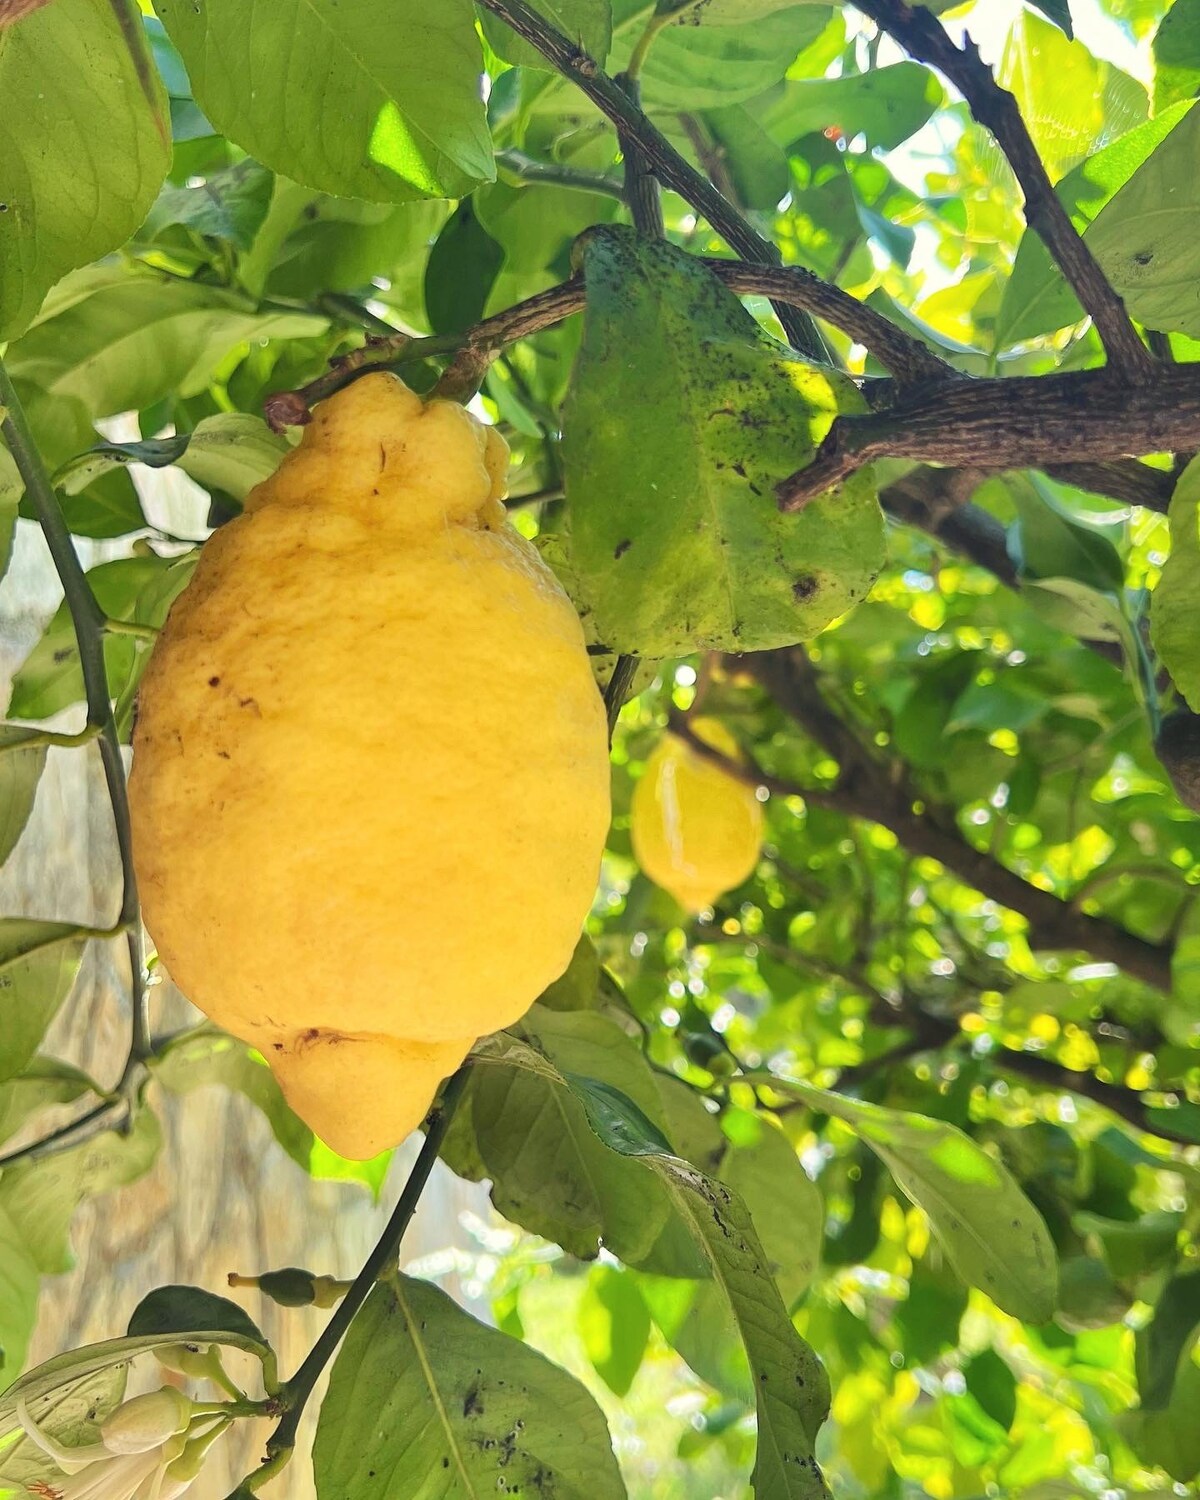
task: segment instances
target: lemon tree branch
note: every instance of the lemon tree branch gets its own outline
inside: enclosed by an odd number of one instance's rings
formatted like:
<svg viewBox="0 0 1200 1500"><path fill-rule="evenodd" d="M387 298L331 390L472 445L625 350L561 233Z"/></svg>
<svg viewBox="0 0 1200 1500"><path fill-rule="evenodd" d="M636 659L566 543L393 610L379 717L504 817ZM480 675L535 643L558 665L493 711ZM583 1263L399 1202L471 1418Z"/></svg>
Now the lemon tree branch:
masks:
<svg viewBox="0 0 1200 1500"><path fill-rule="evenodd" d="M889 407L866 415L837 417L811 462L779 485L780 508L794 511L876 458L902 457L954 466L997 469L1086 464L1093 479L1095 460L1120 460L1131 456L1192 450L1200 444L1200 366L1158 364L1144 382L1133 386L1100 369L994 379L964 380L914 388Z"/></svg>
<svg viewBox="0 0 1200 1500"><path fill-rule="evenodd" d="M581 277L575 277L493 315L461 333L416 337L401 333L369 339L363 346L335 359L324 374L297 390L272 394L263 406L268 422L277 430L308 421L311 406L373 369L401 367L428 358L451 355L457 362L474 363L480 374L509 345L559 323L583 310L586 291ZM761 295L805 309L870 349L894 377L897 387L957 378L957 373L932 350L862 302L800 266L768 266L711 258L703 262L728 289L739 295Z"/></svg>
<svg viewBox="0 0 1200 1500"><path fill-rule="evenodd" d="M917 60L937 68L962 94L975 119L991 132L1006 157L1024 194L1026 221L1040 237L1097 328L1112 367L1132 383L1148 377L1156 363L1131 322L1123 304L1071 220L1046 171L1012 94L1000 86L969 37L959 48L936 17L922 5L909 4L906 0L862 0L859 8Z"/></svg>
<svg viewBox="0 0 1200 1500"><path fill-rule="evenodd" d="M75 630L86 697L87 726L96 734L112 810L122 870L122 895L114 932L123 931L129 956L132 1018L129 1051L115 1093L117 1102L101 1107L116 1115L116 1120L105 1120L100 1129L130 1113L151 1049L143 950L124 763L110 697L104 654L104 641L108 622L87 581L46 466L33 439L21 401L4 364L0 358L0 407L3 435L38 520L60 580ZM80 1139L72 1133L57 1149ZM76 1122L75 1132L84 1122Z"/></svg>
<svg viewBox="0 0 1200 1500"><path fill-rule="evenodd" d="M464 1065L445 1085L440 1103L431 1116L424 1141L396 1205L378 1241L296 1373L283 1385L278 1398L285 1413L267 1443L264 1460L260 1468L246 1478L233 1494L241 1497L255 1492L285 1465L293 1451L301 1418L319 1378L376 1282L394 1268L402 1240L414 1215L468 1081L469 1068Z"/></svg>
<svg viewBox="0 0 1200 1500"><path fill-rule="evenodd" d="M665 186L672 188L722 235L737 254L752 262L777 265L781 258L777 247L757 233L704 175L696 170L681 156L616 80L605 73L593 59L522 0L481 0L482 5L543 54L561 75L572 80L628 141L634 142L647 165ZM796 316L786 305L776 310L789 340L798 351L813 359L826 360L826 351L811 319Z"/></svg>

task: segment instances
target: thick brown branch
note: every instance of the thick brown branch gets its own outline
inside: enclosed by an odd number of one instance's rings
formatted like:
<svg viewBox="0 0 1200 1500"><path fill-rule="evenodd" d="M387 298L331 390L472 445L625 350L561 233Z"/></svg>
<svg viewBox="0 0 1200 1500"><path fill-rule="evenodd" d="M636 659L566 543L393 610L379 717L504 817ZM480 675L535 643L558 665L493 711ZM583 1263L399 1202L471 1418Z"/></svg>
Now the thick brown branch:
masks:
<svg viewBox="0 0 1200 1500"><path fill-rule="evenodd" d="M1022 468L1111 460L1200 447L1200 364L1157 366L1151 379L1137 386L1122 385L1105 370L1055 373L1047 376L955 381L915 389L887 410L836 419L811 464L786 479L778 489L782 509L796 510L877 457L904 457L954 466L997 469Z"/></svg>
<svg viewBox="0 0 1200 1500"><path fill-rule="evenodd" d="M992 133L1010 164L1025 197L1025 214L1028 224L1039 235L1085 309L1090 314L1106 350L1110 365L1125 379L1136 382L1151 375L1155 361L1139 337L1122 302L1075 227L1057 194L1011 93L1000 87L969 37L960 49L929 9L900 0L862 0L858 7L918 60L939 69L962 94L975 119Z"/></svg>
<svg viewBox="0 0 1200 1500"><path fill-rule="evenodd" d="M1053 478L1086 491L1166 514L1177 477L1172 471L1153 467L1134 459L1119 459L1106 462L1086 463L1052 463L1044 465L1044 471Z"/></svg>
<svg viewBox="0 0 1200 1500"><path fill-rule="evenodd" d="M1088 953L1161 990L1170 991L1172 953L1102 919L1079 912L1053 894L1032 885L987 854L968 843L948 814L939 818L899 762L883 767L820 696L815 672L804 652L798 650L757 653L742 660L780 706L840 764L838 783L815 794L797 785L786 788L793 794L830 805L847 815L887 826L911 853L934 859L968 885L1023 916L1029 924L1029 945L1038 949ZM913 809L923 801L927 805L921 813Z"/></svg>

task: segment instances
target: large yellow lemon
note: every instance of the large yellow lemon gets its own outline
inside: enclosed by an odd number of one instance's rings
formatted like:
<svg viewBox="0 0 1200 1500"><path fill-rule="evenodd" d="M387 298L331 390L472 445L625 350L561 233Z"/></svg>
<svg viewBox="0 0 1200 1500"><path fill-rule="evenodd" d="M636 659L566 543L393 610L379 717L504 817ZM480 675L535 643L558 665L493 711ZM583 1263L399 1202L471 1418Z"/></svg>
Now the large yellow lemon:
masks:
<svg viewBox="0 0 1200 1500"><path fill-rule="evenodd" d="M677 735L666 734L650 757L633 793L631 827L634 854L643 871L687 909L698 912L746 879L757 865L763 837L763 813L752 786L720 766ZM740 758L736 741L719 721L699 717L689 724L693 734L731 760Z"/></svg>
<svg viewBox="0 0 1200 1500"><path fill-rule="evenodd" d="M173 607L141 684L130 789L136 866L148 929L173 980L214 1021L261 1048L302 1116L329 1141L341 1109L371 1141L406 1134L474 1037L513 1022L567 966L593 895L610 812L605 720L576 613L535 550L506 523L501 503L508 455L502 439L453 402L422 401L392 375L366 376L320 406L298 447L205 547L192 582ZM418 1048L369 1050L370 1039L401 1040Z"/></svg>

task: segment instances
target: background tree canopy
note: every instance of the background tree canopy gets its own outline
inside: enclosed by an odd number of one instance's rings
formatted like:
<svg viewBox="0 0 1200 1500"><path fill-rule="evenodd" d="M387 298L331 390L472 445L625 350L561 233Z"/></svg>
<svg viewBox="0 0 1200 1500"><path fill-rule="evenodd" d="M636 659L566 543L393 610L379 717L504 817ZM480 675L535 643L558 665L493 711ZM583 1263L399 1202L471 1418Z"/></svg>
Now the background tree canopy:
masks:
<svg viewBox="0 0 1200 1500"><path fill-rule="evenodd" d="M1190 0L791 3L787 0L142 0L0 0L0 550L40 523L65 599L14 677L0 744L0 854L16 862L48 755L101 756L121 854L128 855L123 761L141 669L202 542L280 462L317 401L375 366L470 404L513 448L511 522L535 542L578 607L611 715L614 816L599 892L571 968L516 1028L482 1040L444 1095L392 1226L349 1294L294 1268L241 1299L336 1303L329 1334L282 1384L257 1324L211 1288L153 1288L113 1344L68 1352L0 1395L0 1477L13 1490L50 1482L18 1419L17 1398L66 1443L86 1441L121 1398L129 1359L166 1347L185 1378L211 1375L208 1345L262 1362L259 1384L236 1408L279 1418L261 1483L286 1462L304 1401L344 1333L318 1423L313 1473L321 1500L475 1495L861 1497L1181 1493L1200 1477L1200 720L1200 145L1200 3ZM163 1035L148 1008L136 890L129 859L108 926L20 911L0 925L0 1384L21 1376L39 1299L66 1265L75 1206L149 1171L173 1097L212 1082L248 1095L299 1168L379 1186L387 1162L336 1163L288 1109L258 1055L203 1024ZM754 874L694 914L649 880L632 852L631 799L667 729L757 792L766 824ZM492 1329L429 1283L387 1269L437 1153L518 1230L491 1261ZM100 1081L40 1049L91 943L126 946L131 1045ZM193 483L191 527L168 527L151 470L173 467ZM683 1471L640 1463L638 1442L681 1414ZM726 731L716 748L692 729L697 711Z"/></svg>

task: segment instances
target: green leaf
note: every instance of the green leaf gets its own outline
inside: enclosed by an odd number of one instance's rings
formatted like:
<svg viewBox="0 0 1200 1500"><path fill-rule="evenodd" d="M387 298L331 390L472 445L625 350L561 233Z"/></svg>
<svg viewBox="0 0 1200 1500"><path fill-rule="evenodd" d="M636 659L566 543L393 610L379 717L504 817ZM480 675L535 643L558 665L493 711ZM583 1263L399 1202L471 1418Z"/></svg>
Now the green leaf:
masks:
<svg viewBox="0 0 1200 1500"><path fill-rule="evenodd" d="M250 247L268 212L274 185L274 175L257 161L247 158L210 175L202 182L183 187L168 186L158 195L139 233L139 239L152 239L168 226L182 226L198 234L218 239L244 250Z"/></svg>
<svg viewBox="0 0 1200 1500"><path fill-rule="evenodd" d="M86 575L105 617L160 628L174 599L187 583L200 553L196 551L175 559L152 554L121 559L95 567ZM22 719L44 719L83 699L84 689L74 625L65 601L59 607L42 636L14 675L8 713ZM110 692L118 701L130 694L149 656L148 644L134 637L109 634L105 641L105 659Z"/></svg>
<svg viewBox="0 0 1200 1500"><path fill-rule="evenodd" d="M1200 712L1200 460L1193 458L1178 481L1168 508L1171 549L1151 598L1150 623L1153 646L1177 688L1193 712Z"/></svg>
<svg viewBox="0 0 1200 1500"><path fill-rule="evenodd" d="M986 1349L969 1359L963 1368L967 1391L975 1398L983 1412L1007 1432L1011 1428L1017 1411L1017 1388L1016 1379L1010 1366L994 1349Z"/></svg>
<svg viewBox="0 0 1200 1500"><path fill-rule="evenodd" d="M785 152L771 138L744 105L730 105L706 111L702 117L728 174L738 200L748 208L769 211L774 210L787 194L790 186L790 170Z"/></svg>
<svg viewBox="0 0 1200 1500"><path fill-rule="evenodd" d="M141 29L137 6L130 0L57 0L0 31L0 96L5 102L0 138L0 341L14 338L31 322L46 292L63 274L119 247L139 226L171 162L166 100Z"/></svg>
<svg viewBox="0 0 1200 1500"><path fill-rule="evenodd" d="M188 445L189 434L128 442L110 441L101 442L61 464L52 477L56 487L69 497L78 494L96 479L109 472L138 462L152 468L165 467L176 462Z"/></svg>
<svg viewBox="0 0 1200 1500"><path fill-rule="evenodd" d="M496 1493L551 1494L559 1500L622 1500L625 1494L602 1413L584 1387L529 1346L475 1320L435 1286L397 1274L375 1288L354 1321L336 1361L318 1422L312 1459L318 1500L337 1500L369 1492L378 1500L471 1500Z"/></svg>
<svg viewBox="0 0 1200 1500"><path fill-rule="evenodd" d="M88 934L75 924L19 918L0 919L0 1083L22 1072L35 1054L47 1028L74 983Z"/></svg>
<svg viewBox="0 0 1200 1500"><path fill-rule="evenodd" d="M766 338L752 318L702 265L666 242L642 240L630 230L606 228L589 235L584 257L588 296L583 345L576 365L563 436L570 529L570 561L583 608L605 646L656 658L706 648L741 651L780 646L816 633L865 594L882 558L882 521L869 474L863 472L792 517L779 514L773 487L809 457L839 410L858 410L860 399L845 379L805 364Z"/></svg>
<svg viewBox="0 0 1200 1500"><path fill-rule="evenodd" d="M470 199L464 199L442 230L429 254L424 281L425 307L433 332L461 332L482 318L490 292L504 259L504 251L477 218Z"/></svg>
<svg viewBox="0 0 1200 1500"><path fill-rule="evenodd" d="M47 747L38 732L13 725L0 725L0 864L6 860L21 836L33 807L38 784L45 766Z"/></svg>
<svg viewBox="0 0 1200 1500"><path fill-rule="evenodd" d="M744 1201L762 1244L767 1263L787 1307L791 1308L807 1290L819 1268L824 1222L824 1204L819 1188L809 1177L784 1133L762 1118L747 1112L738 1116L743 1125L737 1140L730 1145L717 1175Z"/></svg>
<svg viewBox="0 0 1200 1500"><path fill-rule="evenodd" d="M1150 328L1200 335L1200 301L1194 293L1194 249L1200 233L1200 175L1194 170L1200 147L1200 113L1192 107L1100 213L1084 236L1087 244L1134 318Z"/></svg>
<svg viewBox="0 0 1200 1500"><path fill-rule="evenodd" d="M828 1495L812 1450L816 1435L829 1410L829 1380L813 1352L792 1326L746 1206L733 1190L673 1155L656 1153L657 1125L651 1123L640 1101L620 1098L624 1082L605 1086L609 1097L608 1117L623 1115L623 1124L605 1134L614 1157L619 1151L632 1165L639 1163L662 1183L672 1207L684 1222L706 1259L713 1280L726 1295L752 1370L758 1407L758 1453L754 1476L755 1495L764 1500L823 1500ZM471 1054L476 1059L507 1057L513 1065L546 1082L569 1075L557 1069L563 1059L542 1057L528 1047L515 1047L502 1036L489 1038ZM487 1130L478 1130L481 1147L488 1143ZM555 1021L599 1019L576 1015ZM595 1124L606 1127L609 1121L597 1115Z"/></svg>
<svg viewBox="0 0 1200 1500"><path fill-rule="evenodd" d="M16 1377L24 1362L36 1320L40 1279L38 1267L27 1250L18 1227L0 1202L0 1380L7 1384Z"/></svg>
<svg viewBox="0 0 1200 1500"><path fill-rule="evenodd" d="M816 1435L829 1410L829 1379L813 1352L793 1327L767 1266L767 1258L745 1206L733 1189L711 1180L694 1168L674 1158L650 1158L647 1163L667 1186L677 1209L686 1220L710 1262L713 1278L728 1298L752 1371L757 1404L758 1445L752 1483L756 1500L823 1500L829 1495L813 1452Z"/></svg>
<svg viewBox="0 0 1200 1500"><path fill-rule="evenodd" d="M1153 40L1152 49L1154 61L1154 103L1156 115L1177 102L1193 99L1200 90L1200 0L1176 0L1160 24Z"/></svg>
<svg viewBox="0 0 1200 1500"><path fill-rule="evenodd" d="M1133 1219L1112 1219L1090 1212L1077 1212L1072 1219L1072 1225L1079 1234L1094 1238L1114 1276L1126 1282L1170 1267L1175 1262L1178 1237L1184 1226L1182 1214L1168 1210L1155 1210Z"/></svg>
<svg viewBox="0 0 1200 1500"><path fill-rule="evenodd" d="M510 299L508 287L520 285L517 295L544 290L547 279L558 279L557 270L563 265L575 238L591 225L613 219L620 209L614 198L572 188L561 188L541 183L510 183L503 181L479 190L471 199L481 225L503 251L504 284L489 280L491 305L503 305ZM483 263L480 274L487 279L494 275L490 258ZM516 278L528 276L527 287Z"/></svg>
<svg viewBox="0 0 1200 1500"><path fill-rule="evenodd" d="M1067 1255L1060 1264L1058 1301L1055 1318L1067 1331L1077 1333L1106 1327L1120 1322L1129 1310L1130 1298L1118 1285L1107 1265L1101 1260L1085 1255Z"/></svg>
<svg viewBox="0 0 1200 1500"><path fill-rule="evenodd" d="M1083 310L1036 232L1028 229L1022 236L997 319L996 336L1001 346L1047 333L1083 320ZM1116 193L1184 117L1191 105L1180 104L1124 135L1077 166L1055 186L1077 229L1084 231Z"/></svg>
<svg viewBox="0 0 1200 1500"><path fill-rule="evenodd" d="M1200 1424L1195 1421L1195 1412L1200 1409L1200 1335L1193 1335L1180 1353L1173 1382L1170 1402L1166 1409L1158 1411L1136 1410L1126 1414L1120 1424L1124 1434L1138 1456L1146 1463L1162 1467L1175 1480L1186 1484L1200 1474Z"/></svg>
<svg viewBox="0 0 1200 1500"><path fill-rule="evenodd" d="M596 1008L601 977L600 957L592 939L585 933L580 936L567 970L539 996L538 1004L548 1009L558 1011L590 1010Z"/></svg>
<svg viewBox="0 0 1200 1500"><path fill-rule="evenodd" d="M985 1292L1001 1309L1027 1322L1043 1323L1053 1315L1056 1297L1056 1260L1054 1246L1044 1221L1010 1173L961 1131L946 1122L853 1099L795 1080L755 1073L750 1079L798 1096L817 1110L844 1120L885 1163L899 1187L923 1211L955 1270L967 1283Z"/></svg>
<svg viewBox="0 0 1200 1500"><path fill-rule="evenodd" d="M997 77L1014 95L1040 155L1052 178L1057 179L1088 155L1145 121L1149 110L1145 89L1126 73L1095 55L1082 41L1070 41L1056 25L1027 10L1019 15L1011 28Z"/></svg>
<svg viewBox="0 0 1200 1500"><path fill-rule="evenodd" d="M127 1330L128 1337L164 1334L191 1336L199 1330L218 1330L265 1344L263 1333L242 1308L230 1300L193 1286L171 1285L156 1288L140 1301L130 1318Z"/></svg>
<svg viewBox="0 0 1200 1500"><path fill-rule="evenodd" d="M631 1097L642 1118L662 1119L652 1078L638 1049L613 1021L593 1012L558 1013L535 1006L520 1028L545 1055L516 1039L491 1040L486 1050L477 1049L468 1101L481 1159L493 1180L492 1201L505 1217L556 1242L579 1258L594 1258L602 1242L623 1260L635 1262L650 1248L667 1217L667 1201L635 1163L608 1149L594 1131L584 1107L612 1109L612 1096L601 1094L606 1085ZM566 1086L564 1071L587 1080L579 1095Z"/></svg>
<svg viewBox="0 0 1200 1500"><path fill-rule="evenodd" d="M599 1375L616 1395L623 1397L628 1393L644 1357L650 1330L650 1314L635 1277L619 1268L602 1265L592 1269L578 1309L579 1333L589 1359Z"/></svg>
<svg viewBox="0 0 1200 1500"><path fill-rule="evenodd" d="M1069 635L1073 634L1084 640L1126 641L1130 631L1119 600L1110 593L1099 591L1073 578L1045 578L1030 581L1023 586L1022 594L1026 601L1045 622Z"/></svg>
<svg viewBox="0 0 1200 1500"><path fill-rule="evenodd" d="M610 0L538 0L533 8L603 68L612 40L612 9ZM497 16L480 6L479 16L484 36L499 57L510 64L553 71L553 65L537 49L520 37Z"/></svg>
<svg viewBox="0 0 1200 1500"><path fill-rule="evenodd" d="M1069 39L1074 39L1073 24L1069 6L1069 0L1029 0L1033 4L1057 26L1062 30Z"/></svg>
<svg viewBox="0 0 1200 1500"><path fill-rule="evenodd" d="M705 1262L706 1281L687 1281L637 1273L638 1284L660 1334L697 1376L744 1412L755 1400L752 1374L735 1318L723 1288L711 1277L711 1266ZM690 1236L690 1223L681 1219L683 1232Z"/></svg>
<svg viewBox="0 0 1200 1500"><path fill-rule="evenodd" d="M19 503L24 492L24 484L13 460L2 440L0 440L0 580L4 577L9 564Z"/></svg>
<svg viewBox="0 0 1200 1500"><path fill-rule="evenodd" d="M641 75L642 97L647 109L676 111L717 108L751 99L779 81L797 54L820 35L829 18L829 7L808 5L773 5L766 11L760 0L752 24L747 24L745 0L714 0L661 31L645 59ZM634 39L641 31L640 22L626 28L613 52L623 67Z"/></svg>
<svg viewBox="0 0 1200 1500"><path fill-rule="evenodd" d="M897 147L920 129L944 100L944 91L934 75L927 69L909 60L858 74L849 74L840 78L805 80L789 79L762 100L756 100L749 108L769 135L786 148L795 148L803 136L835 127L847 140L863 133L869 146L889 150Z"/></svg>
<svg viewBox="0 0 1200 1500"><path fill-rule="evenodd" d="M72 498L106 474L136 463L158 468L175 465L208 490L217 490L240 502L253 487L271 475L291 447L285 438L272 432L260 417L240 412L223 412L202 419L191 432L160 438L128 442L104 441L62 464L54 475L55 485ZM93 493L73 505L69 498L63 504L69 527L77 534L103 537L121 535L145 527L146 521L136 496L118 496L110 510L105 508L106 495Z"/></svg>
<svg viewBox="0 0 1200 1500"><path fill-rule="evenodd" d="M244 501L249 491L272 475L291 448L285 438L271 431L260 417L246 413L228 412L206 417L198 422L177 465L206 490L218 490L239 502Z"/></svg>
<svg viewBox="0 0 1200 1500"><path fill-rule="evenodd" d="M158 1119L151 1110L142 1108L128 1132L107 1131L84 1144L34 1162L22 1162L6 1169L0 1179L0 1203L20 1230L26 1249L44 1275L58 1275L70 1270L74 1263L70 1243L71 1222L80 1203L140 1178L150 1170L161 1148L162 1138Z"/></svg>
<svg viewBox="0 0 1200 1500"><path fill-rule="evenodd" d="M1200 1271L1192 1270L1173 1275L1157 1299L1153 1318L1135 1334L1135 1362L1142 1409L1164 1411L1170 1408L1181 1355L1185 1347L1200 1330Z"/></svg>
<svg viewBox="0 0 1200 1500"><path fill-rule="evenodd" d="M247 6L240 0L209 0L201 7L188 0L157 0L156 9L188 70L196 100L218 130L266 165L304 184L339 196L397 203L420 197L458 197L495 174L479 81L481 59L470 0L441 0L433 7L420 0L361 0L351 7L332 0L274 0L268 8ZM253 58L264 59L262 68L237 64Z"/></svg>
<svg viewBox="0 0 1200 1500"><path fill-rule="evenodd" d="M84 273L60 289L60 301L48 303L42 319L9 349L5 362L26 403L31 422L52 426L65 406L80 405L90 420L130 410L143 410L167 395L189 398L206 389L216 364L244 340L303 337L325 331L326 319L300 313L258 313L236 294L177 279L166 281L144 273ZM48 452L52 462L60 461L57 452Z"/></svg>
<svg viewBox="0 0 1200 1500"><path fill-rule="evenodd" d="M1013 475L1005 486L1018 512L1018 523L1009 534L1009 550L1023 578L1042 579L1071 578L1094 590L1112 593L1124 589L1125 577L1124 564L1115 546L1099 527L1086 525L1061 501L1051 487L1036 476Z"/></svg>
<svg viewBox="0 0 1200 1500"><path fill-rule="evenodd" d="M620 1087L563 1069L562 1076L583 1107L589 1125L609 1149L625 1155L653 1155L670 1152L671 1147L662 1131L633 1102Z"/></svg>
<svg viewBox="0 0 1200 1500"><path fill-rule="evenodd" d="M0 1085L0 1143L9 1140L31 1118L43 1108L72 1101L83 1093L96 1088L88 1076L75 1067L51 1057L36 1056L23 1071Z"/></svg>

